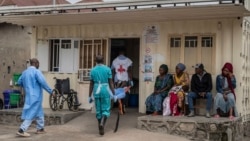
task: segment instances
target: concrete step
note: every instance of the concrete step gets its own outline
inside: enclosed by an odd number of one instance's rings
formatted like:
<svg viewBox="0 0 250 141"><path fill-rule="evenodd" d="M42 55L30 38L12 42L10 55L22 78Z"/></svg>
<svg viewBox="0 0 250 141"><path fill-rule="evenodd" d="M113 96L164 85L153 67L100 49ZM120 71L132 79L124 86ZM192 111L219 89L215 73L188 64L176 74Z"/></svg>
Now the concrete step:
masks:
<svg viewBox="0 0 250 141"><path fill-rule="evenodd" d="M74 112L64 109L66 110L57 111L53 111L50 109L44 109L45 119L45 124L48 125L59 125L64 124L73 119L79 116L85 112L83 111ZM9 125L14 125L19 126L21 123L22 122L21 117L22 109L20 108L16 108L12 109L6 109L0 110L0 124Z"/></svg>
<svg viewBox="0 0 250 141"><path fill-rule="evenodd" d="M233 121L228 118L207 118L203 116L188 117L184 116L157 116L145 115L147 116L142 116L137 118L137 128L154 132L158 132L170 134L180 136L182 136L192 140L203 141L209 141L242 141L244 132L244 130L241 117L236 117Z"/></svg>

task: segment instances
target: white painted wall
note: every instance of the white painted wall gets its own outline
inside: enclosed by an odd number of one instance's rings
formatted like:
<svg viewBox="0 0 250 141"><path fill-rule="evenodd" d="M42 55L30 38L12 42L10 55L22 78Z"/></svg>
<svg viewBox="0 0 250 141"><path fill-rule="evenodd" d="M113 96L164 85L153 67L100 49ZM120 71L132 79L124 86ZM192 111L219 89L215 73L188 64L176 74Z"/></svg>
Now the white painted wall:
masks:
<svg viewBox="0 0 250 141"><path fill-rule="evenodd" d="M238 81L238 86L236 90L236 94L240 92L241 74L240 76L241 68L240 70L241 64L237 62L241 62L240 53L242 42L242 38L241 34L242 32L241 25L242 19L217 19L213 20L204 20L182 21L176 21L149 23L128 23L120 24L86 25L56 26L46 26L38 28L37 39L62 38L78 38L82 39L93 38L102 38L125 37L137 37L141 38L140 51L140 65L138 66L141 70L143 58L145 54L145 48L151 48L151 54L154 58L154 76L158 75L158 67L163 63L170 64L170 48L167 47L169 43L168 39L169 35L176 34L182 35L199 34L215 34L216 40L214 60L214 65L212 70L214 93L215 95L215 79L216 75L220 73L221 69L225 62L232 62L234 66L234 71ZM145 100L148 95L150 95L153 90L154 82L147 83L143 81L143 74L144 73L140 72L139 112L144 113L145 111ZM152 44L145 44L145 38L143 34L144 28L153 25L159 27L159 38L158 43ZM87 104L88 90L88 83L84 84L77 84L77 77L72 77L71 82L73 81L75 85L72 86L73 89L77 89L80 97L83 104L80 108L88 108L91 106ZM54 84L52 79L54 74L46 73L48 80L50 84ZM241 98L237 99L237 106L239 107L239 111L241 111ZM47 98L45 97L44 107L49 107L46 103ZM47 31L46 36L44 31ZM222 23L219 26L218 23ZM181 60L185 60L182 57ZM188 72L191 74L194 72ZM77 76L74 73L73 76ZM175 68L171 68L172 70Z"/></svg>

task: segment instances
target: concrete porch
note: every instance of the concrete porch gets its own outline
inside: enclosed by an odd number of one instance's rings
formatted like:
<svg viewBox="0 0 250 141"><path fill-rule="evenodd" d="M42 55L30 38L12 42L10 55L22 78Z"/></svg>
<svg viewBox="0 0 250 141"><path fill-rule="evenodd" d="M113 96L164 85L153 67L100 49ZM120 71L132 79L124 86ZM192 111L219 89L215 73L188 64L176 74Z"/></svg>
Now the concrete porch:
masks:
<svg viewBox="0 0 250 141"><path fill-rule="evenodd" d="M48 125L60 125L64 124L73 119L79 116L85 112L83 111L73 112L68 110L54 111L53 111L50 109L44 109L45 119L45 124ZM19 126L21 123L22 122L21 118L22 108L15 108L13 109L6 109L0 110L0 124L9 125L14 125Z"/></svg>
<svg viewBox="0 0 250 141"><path fill-rule="evenodd" d="M142 116L137 118L137 128L144 130L147 130L153 132L158 132L165 133L178 136L182 136L187 138L191 140L204 141L242 141L243 139L244 133L244 129L242 121L242 118L238 117L233 120L232 121L227 118L207 118L203 116L197 116L189 118L190 117L182 116L157 116L145 115L147 116Z"/></svg>

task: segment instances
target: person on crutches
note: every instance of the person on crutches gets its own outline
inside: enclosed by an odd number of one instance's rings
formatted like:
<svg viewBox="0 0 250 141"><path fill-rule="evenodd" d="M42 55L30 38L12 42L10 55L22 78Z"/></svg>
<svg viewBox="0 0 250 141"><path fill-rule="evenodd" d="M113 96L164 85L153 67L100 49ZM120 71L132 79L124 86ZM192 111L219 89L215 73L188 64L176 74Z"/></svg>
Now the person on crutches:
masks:
<svg viewBox="0 0 250 141"><path fill-rule="evenodd" d="M104 63L104 59L103 56L99 55L97 55L95 59L96 63L96 66L90 70L90 78L89 97L89 103L92 103L93 100L91 96L93 92L93 95L95 103L96 113L96 117L98 121L99 134L102 135L104 135L104 129L107 118L110 116L111 98L110 93L114 94L114 86L112 78L112 73L110 68L103 64Z"/></svg>

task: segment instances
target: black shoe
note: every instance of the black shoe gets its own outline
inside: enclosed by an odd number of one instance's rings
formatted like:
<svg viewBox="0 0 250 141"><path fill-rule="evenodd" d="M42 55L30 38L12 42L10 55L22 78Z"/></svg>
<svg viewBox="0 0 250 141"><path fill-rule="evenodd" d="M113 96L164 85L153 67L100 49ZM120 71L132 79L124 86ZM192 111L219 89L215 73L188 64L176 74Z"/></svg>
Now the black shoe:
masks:
<svg viewBox="0 0 250 141"><path fill-rule="evenodd" d="M99 128L99 133L100 135L104 135L104 129L107 118L105 115L104 117L102 117Z"/></svg>

